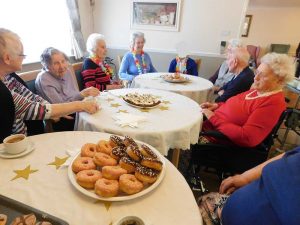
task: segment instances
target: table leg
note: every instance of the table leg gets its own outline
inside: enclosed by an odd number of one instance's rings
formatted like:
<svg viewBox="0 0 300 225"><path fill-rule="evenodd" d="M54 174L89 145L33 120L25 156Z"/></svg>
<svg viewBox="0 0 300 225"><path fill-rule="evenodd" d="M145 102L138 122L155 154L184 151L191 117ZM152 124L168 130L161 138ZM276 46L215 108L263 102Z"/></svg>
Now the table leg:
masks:
<svg viewBox="0 0 300 225"><path fill-rule="evenodd" d="M176 168L178 168L179 159L180 155L180 149L173 149L172 157L171 161Z"/></svg>

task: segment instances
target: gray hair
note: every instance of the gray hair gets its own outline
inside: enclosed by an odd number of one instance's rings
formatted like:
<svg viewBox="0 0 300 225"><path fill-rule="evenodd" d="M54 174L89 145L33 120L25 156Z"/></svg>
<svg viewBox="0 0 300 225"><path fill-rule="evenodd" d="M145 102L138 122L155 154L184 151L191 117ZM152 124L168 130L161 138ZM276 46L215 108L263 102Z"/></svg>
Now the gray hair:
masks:
<svg viewBox="0 0 300 225"><path fill-rule="evenodd" d="M232 48L236 48L243 47L242 41L239 39L230 39L228 42L228 47Z"/></svg>
<svg viewBox="0 0 300 225"><path fill-rule="evenodd" d="M3 55L6 51L10 53L16 53L13 45L12 42L20 41L20 37L15 33L9 30L4 28L0 28L0 57L3 57ZM11 48L12 46L12 50Z"/></svg>
<svg viewBox="0 0 300 225"><path fill-rule="evenodd" d="M250 59L250 55L246 48L244 47L236 47L231 49L231 53L234 57L238 59L240 63L242 63L244 65L248 65L249 59Z"/></svg>
<svg viewBox="0 0 300 225"><path fill-rule="evenodd" d="M144 36L144 33L142 32L133 32L130 36L130 47L133 47L134 44L136 39L139 38L143 38L145 44L146 40Z"/></svg>
<svg viewBox="0 0 300 225"><path fill-rule="evenodd" d="M67 61L69 62L69 59L67 55L63 52L57 49L52 47L47 47L49 48L46 48L43 52L40 57L40 60L44 70L47 70L49 66L52 62L52 56L55 54L62 54L66 60Z"/></svg>
<svg viewBox="0 0 300 225"><path fill-rule="evenodd" d="M295 70L295 66L292 58L285 54L272 53L268 53L261 58L261 63L267 64L271 69L274 73L276 75L280 78L282 78L284 83L285 83L293 79L294 78Z"/></svg>
<svg viewBox="0 0 300 225"><path fill-rule="evenodd" d="M96 33L94 33L90 35L89 36L87 40L86 45L87 51L91 54L95 53L97 46L98 41L100 41L101 40L105 42L104 35Z"/></svg>

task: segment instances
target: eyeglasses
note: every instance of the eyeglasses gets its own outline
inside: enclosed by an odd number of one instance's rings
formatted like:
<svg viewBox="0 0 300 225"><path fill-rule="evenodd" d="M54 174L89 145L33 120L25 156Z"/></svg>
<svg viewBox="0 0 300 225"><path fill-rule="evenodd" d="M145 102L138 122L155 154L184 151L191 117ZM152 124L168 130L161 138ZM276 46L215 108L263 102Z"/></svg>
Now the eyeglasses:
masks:
<svg viewBox="0 0 300 225"><path fill-rule="evenodd" d="M22 54L18 54L18 56L23 57L25 59L27 56L28 55Z"/></svg>

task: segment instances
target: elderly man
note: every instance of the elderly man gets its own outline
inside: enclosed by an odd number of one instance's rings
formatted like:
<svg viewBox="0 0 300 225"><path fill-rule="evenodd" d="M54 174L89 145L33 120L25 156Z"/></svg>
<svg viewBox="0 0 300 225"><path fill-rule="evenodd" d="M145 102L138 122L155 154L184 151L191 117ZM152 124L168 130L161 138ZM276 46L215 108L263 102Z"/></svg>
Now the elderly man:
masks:
<svg viewBox="0 0 300 225"><path fill-rule="evenodd" d="M74 80L68 67L69 63L68 64L69 60L65 53L64 53L59 50L52 47L49 47L44 50L41 56L41 62L43 66L43 70L39 73L35 81L35 86L38 94L51 103L62 103L74 101L79 100L83 100L84 97L93 96L93 97L98 96L100 92L97 88L91 87L84 89L80 93L76 87L76 81ZM71 115L71 117L67 118L62 118L58 121L52 124L55 131L69 131L74 129L74 125L75 121L74 119L75 115Z"/></svg>
<svg viewBox="0 0 300 225"><path fill-rule="evenodd" d="M231 97L236 95L242 92L249 90L254 80L254 75L253 71L249 68L248 63L250 56L246 48L242 47L238 47L234 48L231 48L230 52L228 54L227 59L227 63L229 72L235 74L231 80L222 87L220 89L218 93L219 96L216 98L215 102L224 102Z"/></svg>
<svg viewBox="0 0 300 225"><path fill-rule="evenodd" d="M27 128L23 120L40 120L57 118L59 117L68 115L78 111L85 111L89 113L94 113L98 110L98 106L96 102L88 101L78 101L60 104L51 104L40 97L34 94L15 78L9 74L22 69L22 62L25 56L23 52L23 46L18 35L4 28L0 28L0 116L1 120L0 139L0 143L7 135L19 133L27 134Z"/></svg>

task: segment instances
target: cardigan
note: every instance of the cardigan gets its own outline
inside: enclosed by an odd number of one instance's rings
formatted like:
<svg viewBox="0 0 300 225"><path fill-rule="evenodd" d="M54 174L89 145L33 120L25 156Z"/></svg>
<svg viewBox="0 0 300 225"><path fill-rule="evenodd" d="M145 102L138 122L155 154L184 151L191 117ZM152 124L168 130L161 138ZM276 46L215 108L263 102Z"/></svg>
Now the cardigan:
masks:
<svg viewBox="0 0 300 225"><path fill-rule="evenodd" d="M188 58L186 62L186 74L191 75L198 76L198 70L196 62L194 60L190 58ZM172 60L170 64L169 69L168 71L172 73L176 72L176 64L177 66L176 58Z"/></svg>

